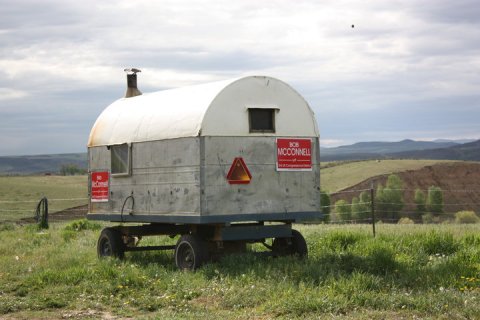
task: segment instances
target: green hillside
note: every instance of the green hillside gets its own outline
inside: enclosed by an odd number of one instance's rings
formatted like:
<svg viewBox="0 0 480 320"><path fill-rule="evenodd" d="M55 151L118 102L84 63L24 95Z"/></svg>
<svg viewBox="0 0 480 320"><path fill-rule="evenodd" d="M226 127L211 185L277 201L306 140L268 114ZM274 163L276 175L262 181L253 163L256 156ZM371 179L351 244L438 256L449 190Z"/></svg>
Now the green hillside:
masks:
<svg viewBox="0 0 480 320"><path fill-rule="evenodd" d="M390 173L411 170L416 170L420 168L438 163L453 162L449 160L369 160L367 161L363 161L339 163L336 166L335 163L330 163L328 168L321 169L321 189L330 192L339 191L359 183L371 177Z"/></svg>

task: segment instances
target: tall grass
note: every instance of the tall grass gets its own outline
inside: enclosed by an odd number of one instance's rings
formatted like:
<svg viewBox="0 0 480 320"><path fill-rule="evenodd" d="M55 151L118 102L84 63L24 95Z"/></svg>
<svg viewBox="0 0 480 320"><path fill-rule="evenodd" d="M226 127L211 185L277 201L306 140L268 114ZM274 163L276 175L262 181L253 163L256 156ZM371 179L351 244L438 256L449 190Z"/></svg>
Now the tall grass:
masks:
<svg viewBox="0 0 480 320"><path fill-rule="evenodd" d="M35 228L16 226L0 231L0 314L16 317L79 317L86 314L93 318L107 315L128 316L138 318L193 318L217 319L286 318L346 317L367 319L391 317L454 318L476 318L480 309L480 226L403 226L379 225L377 238L371 237L371 230L365 226L297 226L306 238L309 248L309 259L301 260L291 257L274 258L255 253L261 249L255 244L247 254L226 256L218 261L209 263L195 273L178 271L174 266L172 252L147 252L127 253L125 261L98 260L96 256L96 241L99 234L99 225L77 222L68 224L53 224L47 233L39 233ZM164 237L142 239L145 244L173 244L177 240Z"/></svg>

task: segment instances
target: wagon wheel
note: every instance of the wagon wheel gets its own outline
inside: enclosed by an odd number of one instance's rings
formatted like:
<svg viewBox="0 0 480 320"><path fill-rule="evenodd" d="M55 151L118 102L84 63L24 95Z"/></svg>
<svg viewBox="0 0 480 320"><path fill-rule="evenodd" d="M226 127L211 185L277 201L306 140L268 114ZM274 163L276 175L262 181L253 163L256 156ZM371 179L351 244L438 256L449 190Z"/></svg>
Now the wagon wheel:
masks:
<svg viewBox="0 0 480 320"><path fill-rule="evenodd" d="M302 258L306 258L308 255L308 250L306 242L304 238L298 230L292 229L292 236L283 238L275 238L272 244L272 250L275 254L280 255L295 255Z"/></svg>
<svg viewBox="0 0 480 320"><path fill-rule="evenodd" d="M119 231L112 228L104 228L101 233L97 243L97 253L99 258L110 257L114 257L122 259L124 257L125 247L123 242L121 233Z"/></svg>
<svg viewBox="0 0 480 320"><path fill-rule="evenodd" d="M194 270L198 268L207 260L208 256L208 252L207 243L197 236L195 235L186 234L181 236L176 245L175 250L175 262L177 267L182 270Z"/></svg>

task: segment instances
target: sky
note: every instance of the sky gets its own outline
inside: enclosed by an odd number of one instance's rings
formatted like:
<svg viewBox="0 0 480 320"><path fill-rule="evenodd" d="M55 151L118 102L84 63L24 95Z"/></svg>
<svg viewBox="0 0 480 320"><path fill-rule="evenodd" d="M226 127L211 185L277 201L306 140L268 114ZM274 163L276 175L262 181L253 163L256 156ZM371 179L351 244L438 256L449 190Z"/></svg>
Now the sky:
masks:
<svg viewBox="0 0 480 320"><path fill-rule="evenodd" d="M476 0L375 1L309 0L209 0L201 1L183 0L137 1L0 0L0 156L17 155L85 152L89 132L98 115L111 103L124 95L126 84L124 68L135 67L142 70L137 79L142 93L250 75L266 75L278 78L288 83L306 99L314 111L319 125L322 146L327 147L349 144L361 141L397 141L408 138L417 140L450 139L480 139L480 3Z"/></svg>

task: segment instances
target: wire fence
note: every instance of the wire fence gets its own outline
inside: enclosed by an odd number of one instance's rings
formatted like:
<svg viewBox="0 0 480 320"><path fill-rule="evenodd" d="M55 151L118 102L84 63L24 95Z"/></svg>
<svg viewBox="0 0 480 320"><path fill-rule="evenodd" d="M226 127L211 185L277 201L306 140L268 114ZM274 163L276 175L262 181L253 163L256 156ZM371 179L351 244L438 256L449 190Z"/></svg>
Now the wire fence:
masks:
<svg viewBox="0 0 480 320"><path fill-rule="evenodd" d="M420 211L418 201L415 201L415 193L421 191L427 196L429 189L390 189L388 190L401 192L401 201L394 202L382 201L376 198L376 189L372 188L364 188L341 191L328 194L329 203L321 205L323 216L323 223L336 224L358 224L397 223L403 218L407 218L416 223L440 223L454 220L457 212L462 211L472 211L478 215L480 211L480 190L454 188L441 191L442 195L441 210L430 211L426 203L423 204L424 208ZM74 219L84 217L88 209L88 198L48 198L51 221ZM0 199L0 222L11 221L33 221L35 209L40 199L36 200L29 199L21 200Z"/></svg>
<svg viewBox="0 0 480 320"><path fill-rule="evenodd" d="M56 221L69 220L84 217L88 210L88 198L48 198L49 218L52 221ZM31 222L35 222L35 212L37 205L42 199L34 200L27 199L29 200L0 200L0 222L23 222L27 223Z"/></svg>
<svg viewBox="0 0 480 320"><path fill-rule="evenodd" d="M440 199L435 203L429 203L428 195L431 190L418 188L412 189L387 189L391 192L396 192L397 196L395 201L386 201L378 197L377 190L373 186L367 189L346 190L324 195L323 199L328 198L327 205L322 204L322 209L324 216L324 223L337 224L363 224L388 223L441 223L454 221L459 211L473 211L473 219L477 219L480 212L480 189L469 188L463 189L457 187L450 189L439 189ZM424 195L423 201L415 196L419 193Z"/></svg>

